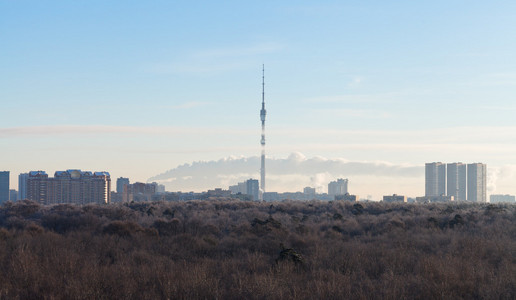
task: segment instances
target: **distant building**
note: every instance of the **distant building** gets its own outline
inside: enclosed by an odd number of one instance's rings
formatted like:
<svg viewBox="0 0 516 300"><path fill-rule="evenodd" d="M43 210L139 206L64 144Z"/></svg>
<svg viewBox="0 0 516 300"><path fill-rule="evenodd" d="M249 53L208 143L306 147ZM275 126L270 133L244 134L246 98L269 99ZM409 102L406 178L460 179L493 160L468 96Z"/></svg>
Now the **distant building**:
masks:
<svg viewBox="0 0 516 300"><path fill-rule="evenodd" d="M303 190L304 195L305 195L310 198L315 199L316 193L316 189L311 187L305 187Z"/></svg>
<svg viewBox="0 0 516 300"><path fill-rule="evenodd" d="M386 202L403 202L403 203L407 202L407 197L405 196L394 194L391 196L392 195L387 196L383 196L383 201Z"/></svg>
<svg viewBox="0 0 516 300"><path fill-rule="evenodd" d="M435 196L446 195L446 165L440 162L435 162L431 163L425 163L425 196Z"/></svg>
<svg viewBox="0 0 516 300"><path fill-rule="evenodd" d="M336 195L344 195L349 192L348 191L348 179L338 179L337 181L333 181L328 184L328 193L332 198Z"/></svg>
<svg viewBox="0 0 516 300"><path fill-rule="evenodd" d="M487 181L486 179L487 175L487 171L486 164L479 163L467 164L467 201L474 202L486 202L487 198Z"/></svg>
<svg viewBox="0 0 516 300"><path fill-rule="evenodd" d="M228 190L224 190L220 188L216 188L213 190L208 190L205 194L204 192L203 198L207 198L209 199L210 197L217 198L230 198L231 194L232 193Z"/></svg>
<svg viewBox="0 0 516 300"><path fill-rule="evenodd" d="M130 183L129 178L119 177L118 179L117 177L116 188L116 192L120 194L122 194L124 190L124 185L129 185Z"/></svg>
<svg viewBox="0 0 516 300"><path fill-rule="evenodd" d="M10 189L9 191L9 195L10 201L17 201L18 193L18 191L14 189Z"/></svg>
<svg viewBox="0 0 516 300"><path fill-rule="evenodd" d="M263 200L268 202L273 201L277 201L281 200L281 194L280 194L277 192L267 192L263 193Z"/></svg>
<svg viewBox="0 0 516 300"><path fill-rule="evenodd" d="M506 194L507 195L496 194L492 194L494 195L490 195L490 203L499 203L501 202L514 203L516 202L516 198L514 195L510 195Z"/></svg>
<svg viewBox="0 0 516 300"><path fill-rule="evenodd" d="M44 171L31 171L27 180L27 199L39 202L41 204L58 204L62 203L81 204L94 203L105 204L110 203L111 195L110 191L111 187L111 182L109 172L93 172L70 169L66 171L56 171L53 178L49 177Z"/></svg>
<svg viewBox="0 0 516 300"><path fill-rule="evenodd" d="M256 179L250 179L246 181L246 184L247 194L252 196L254 201L260 200L259 199L259 192L260 194L259 185L259 181Z"/></svg>
<svg viewBox="0 0 516 300"><path fill-rule="evenodd" d="M130 202L134 201L138 202L147 201L151 201L154 194L156 195L157 183L144 183L136 182L136 183L124 185L124 189L122 199L123 202Z"/></svg>
<svg viewBox="0 0 516 300"><path fill-rule="evenodd" d="M444 202L449 202L454 201L454 196L440 195L442 196L432 196L416 197L416 202L421 203L425 203Z"/></svg>
<svg viewBox="0 0 516 300"><path fill-rule="evenodd" d="M156 193L161 194L165 193L166 192L165 187L165 185L161 184L157 184L156 187Z"/></svg>
<svg viewBox="0 0 516 300"><path fill-rule="evenodd" d="M8 171L0 171L0 204L5 203L3 202L9 201L10 196L9 193L10 187L9 189L10 172Z"/></svg>
<svg viewBox="0 0 516 300"><path fill-rule="evenodd" d="M229 186L229 190L230 190L232 194L247 194L247 190L246 183L244 180L244 182L240 182L235 185L231 186Z"/></svg>
<svg viewBox="0 0 516 300"><path fill-rule="evenodd" d="M45 171L31 171L27 180L27 195L26 199L35 201L42 204L46 204L47 200L47 193L49 182L48 184L49 178Z"/></svg>
<svg viewBox="0 0 516 300"><path fill-rule="evenodd" d="M421 201L429 201L433 202L438 201L459 201L486 202L487 178L486 164L478 163L469 164L457 163L444 164L440 162L426 163L425 168L425 195L426 199L419 197Z"/></svg>
<svg viewBox="0 0 516 300"><path fill-rule="evenodd" d="M347 201L356 202L359 200L359 196L357 195L351 195L348 193L344 194L346 195L335 195L335 199L336 201L339 200Z"/></svg>
<svg viewBox="0 0 516 300"><path fill-rule="evenodd" d="M288 200L305 201L316 200L325 201L329 201L334 200L335 196L331 197L326 193L320 194L316 193L315 196L310 194L306 194L303 192L286 192L282 193L274 192L266 192L263 196L265 201L279 201Z"/></svg>
<svg viewBox="0 0 516 300"><path fill-rule="evenodd" d="M467 165L459 162L460 163L455 163L447 164L446 169L447 167L447 191L446 195L451 196L457 201L464 201L468 198L466 197L467 193Z"/></svg>
<svg viewBox="0 0 516 300"><path fill-rule="evenodd" d="M250 195L254 201L260 200L259 199L260 194L259 185L259 181L256 179L249 179L245 181L229 187L229 191L233 194L239 194ZM264 195L264 199L265 201L265 197Z"/></svg>
<svg viewBox="0 0 516 300"><path fill-rule="evenodd" d="M29 175L29 173L20 173L18 177L18 195L17 199L19 200L23 200L27 199L27 182Z"/></svg>
<svg viewBox="0 0 516 300"><path fill-rule="evenodd" d="M115 191L111 191L111 203L118 203L122 202L122 194L120 194Z"/></svg>

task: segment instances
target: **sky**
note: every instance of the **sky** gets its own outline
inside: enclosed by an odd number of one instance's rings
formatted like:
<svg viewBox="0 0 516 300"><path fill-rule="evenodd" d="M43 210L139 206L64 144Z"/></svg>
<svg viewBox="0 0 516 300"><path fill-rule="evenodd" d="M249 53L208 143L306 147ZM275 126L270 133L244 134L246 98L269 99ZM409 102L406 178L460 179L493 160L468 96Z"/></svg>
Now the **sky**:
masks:
<svg viewBox="0 0 516 300"><path fill-rule="evenodd" d="M129 177L132 182L154 180L165 183L168 191L201 191L216 187L224 188L249 178L259 178L261 85L262 63L265 67L266 128L267 191L298 191L309 185L324 193L328 181L348 177L350 192L374 199L395 193L414 197L424 195L424 163L429 162L484 162L488 168L488 193L516 194L516 100L516 22L514 1L184 1L26 1L0 0L0 170L11 170L11 188L17 188L17 174L33 170L44 170L51 175L57 170L76 169L110 172L113 182L118 177Z"/></svg>

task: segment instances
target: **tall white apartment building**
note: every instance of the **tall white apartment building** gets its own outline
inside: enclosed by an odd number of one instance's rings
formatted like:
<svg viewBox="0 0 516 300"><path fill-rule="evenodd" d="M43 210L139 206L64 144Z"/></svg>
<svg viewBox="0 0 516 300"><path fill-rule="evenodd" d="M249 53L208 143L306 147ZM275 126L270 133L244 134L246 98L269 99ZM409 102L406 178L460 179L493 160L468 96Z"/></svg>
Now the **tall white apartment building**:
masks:
<svg viewBox="0 0 516 300"><path fill-rule="evenodd" d="M340 178L341 179L337 179L337 181L333 181L328 184L328 195L331 196L340 195L344 195L349 192L348 191L348 179L344 179Z"/></svg>
<svg viewBox="0 0 516 300"><path fill-rule="evenodd" d="M20 173L18 177L18 195L17 200L23 200L27 199L27 181L29 177L29 173Z"/></svg>
<svg viewBox="0 0 516 300"><path fill-rule="evenodd" d="M467 201L476 202L486 202L487 198L486 194L487 190L487 169L486 164L480 163L473 163L467 165Z"/></svg>
<svg viewBox="0 0 516 300"><path fill-rule="evenodd" d="M467 165L459 162L455 163L447 164L446 169L447 167L447 191L446 196L453 196L455 201L464 201L468 198L466 197L467 193Z"/></svg>
<svg viewBox="0 0 516 300"><path fill-rule="evenodd" d="M446 195L446 164L439 162L435 162L431 163L425 163L425 196L437 196Z"/></svg>

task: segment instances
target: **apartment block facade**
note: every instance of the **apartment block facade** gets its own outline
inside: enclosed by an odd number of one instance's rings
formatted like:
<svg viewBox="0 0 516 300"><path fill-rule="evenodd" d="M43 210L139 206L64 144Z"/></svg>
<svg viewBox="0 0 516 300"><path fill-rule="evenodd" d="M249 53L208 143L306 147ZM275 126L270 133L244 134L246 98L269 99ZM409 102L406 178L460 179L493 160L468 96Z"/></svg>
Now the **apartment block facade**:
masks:
<svg viewBox="0 0 516 300"><path fill-rule="evenodd" d="M0 171L0 204L9 201L10 195L10 184L9 186L10 180L10 172L8 171Z"/></svg>
<svg viewBox="0 0 516 300"><path fill-rule="evenodd" d="M29 175L29 173L20 173L18 177L18 195L17 199L19 200L23 200L27 199L27 182Z"/></svg>
<svg viewBox="0 0 516 300"><path fill-rule="evenodd" d="M487 198L486 191L487 191L486 168L486 164L479 163L467 164L467 201L474 202L486 202Z"/></svg>
<svg viewBox="0 0 516 300"><path fill-rule="evenodd" d="M425 197L428 199L436 199L436 197L449 197L450 201L459 201L486 202L487 188L487 169L486 164L480 163L465 164L461 163L454 163L446 164L439 162L425 163Z"/></svg>
<svg viewBox="0 0 516 300"><path fill-rule="evenodd" d="M259 188L259 180L255 179L249 179L245 181L232 186L229 186L229 191L233 194L244 194L252 196L252 200L256 200L255 201L259 200L260 192L261 192Z"/></svg>
<svg viewBox="0 0 516 300"><path fill-rule="evenodd" d="M331 182L328 185L328 195L333 197L337 195L344 195L348 193L348 179L343 179L341 178Z"/></svg>
<svg viewBox="0 0 516 300"><path fill-rule="evenodd" d="M446 194L446 164L439 162L435 162L431 163L425 163L425 196L438 196Z"/></svg>
<svg viewBox="0 0 516 300"><path fill-rule="evenodd" d="M145 183L137 182L132 184L124 184L123 188L122 199L123 202L130 202L134 201L138 202L147 201L152 201L152 196L156 194L157 190L157 183Z"/></svg>
<svg viewBox="0 0 516 300"><path fill-rule="evenodd" d="M50 177L43 171L30 171L27 181L27 199L32 200L44 205L65 203L80 204L80 205L90 203L106 204L111 202L111 180L108 172L93 172L77 170L68 170L66 171L59 171L55 172L54 177Z"/></svg>
<svg viewBox="0 0 516 300"><path fill-rule="evenodd" d="M459 162L460 163L455 163L447 164L446 169L447 167L447 196L453 196L455 201L463 201L467 200L467 165Z"/></svg>

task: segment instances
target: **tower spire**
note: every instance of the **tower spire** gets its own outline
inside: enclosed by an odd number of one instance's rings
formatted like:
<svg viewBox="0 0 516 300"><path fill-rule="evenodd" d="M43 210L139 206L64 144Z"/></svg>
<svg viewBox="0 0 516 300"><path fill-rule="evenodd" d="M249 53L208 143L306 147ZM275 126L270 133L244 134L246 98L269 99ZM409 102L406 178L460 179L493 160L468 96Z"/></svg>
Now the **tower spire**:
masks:
<svg viewBox="0 0 516 300"><path fill-rule="evenodd" d="M259 195L260 200L263 200L263 195L265 192L265 121L266 117L265 100L265 96L264 85L265 87L264 78L264 63L262 66L262 107L260 113L261 124L262 128L261 137L261 144L262 148L261 153L261 167L260 171L261 175L260 184L260 197Z"/></svg>

